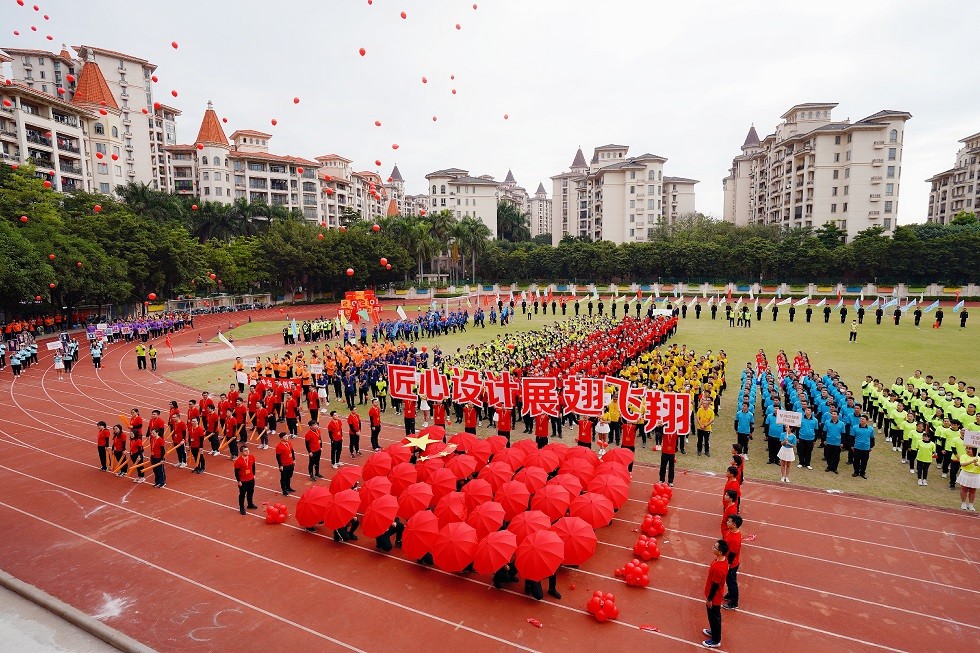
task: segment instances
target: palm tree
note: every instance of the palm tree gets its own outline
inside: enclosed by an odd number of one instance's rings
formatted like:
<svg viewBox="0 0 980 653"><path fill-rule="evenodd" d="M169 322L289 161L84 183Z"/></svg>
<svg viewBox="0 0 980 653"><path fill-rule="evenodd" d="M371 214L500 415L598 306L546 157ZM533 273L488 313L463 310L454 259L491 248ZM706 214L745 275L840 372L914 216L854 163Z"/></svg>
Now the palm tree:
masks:
<svg viewBox="0 0 980 653"><path fill-rule="evenodd" d="M529 218L526 214L522 214L514 205L509 202L502 201L497 204L497 232L499 240L507 240L513 242L518 242L530 240Z"/></svg>
<svg viewBox="0 0 980 653"><path fill-rule="evenodd" d="M467 216L460 220L456 229L456 240L463 254L469 254L471 258L471 273L474 283L476 279L475 262L477 256L485 252L489 241L492 237L492 232L482 221L476 218ZM462 270L465 277L465 262Z"/></svg>
<svg viewBox="0 0 980 653"><path fill-rule="evenodd" d="M153 189L148 183L128 182L117 187L116 191L123 203L127 205L134 213L161 222L176 219L180 219L187 224L187 213L176 196Z"/></svg>

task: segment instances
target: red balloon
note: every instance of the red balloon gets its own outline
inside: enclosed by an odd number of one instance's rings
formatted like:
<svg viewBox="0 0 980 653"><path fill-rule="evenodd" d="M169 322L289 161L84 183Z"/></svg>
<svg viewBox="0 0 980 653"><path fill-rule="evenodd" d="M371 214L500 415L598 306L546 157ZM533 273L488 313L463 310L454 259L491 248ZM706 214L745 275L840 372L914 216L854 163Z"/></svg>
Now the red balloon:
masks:
<svg viewBox="0 0 980 653"><path fill-rule="evenodd" d="M329 196L333 195L335 191L332 189L329 188L325 190L328 196Z"/></svg>
<svg viewBox="0 0 980 653"><path fill-rule="evenodd" d="M112 160L115 161L119 158L117 154L112 154L111 157Z"/></svg>
<svg viewBox="0 0 980 653"><path fill-rule="evenodd" d="M376 224L375 223L372 227L372 229L375 233L376 232L380 231L380 225Z"/></svg>
<svg viewBox="0 0 980 653"><path fill-rule="evenodd" d="M322 233L319 233L317 236L318 240L323 240L324 236Z"/></svg>
<svg viewBox="0 0 980 653"><path fill-rule="evenodd" d="M65 93L66 92L64 88L60 87L57 88L57 93L60 95L64 95Z"/></svg>
<svg viewBox="0 0 980 653"><path fill-rule="evenodd" d="M100 152L96 152L96 157L97 159L101 159L105 156Z"/></svg>
<svg viewBox="0 0 980 653"><path fill-rule="evenodd" d="M160 109L162 105L158 102L154 102L153 105L154 110L160 110Z"/></svg>
<svg viewBox="0 0 980 653"><path fill-rule="evenodd" d="M321 221L321 227L325 228L327 225L326 221Z"/></svg>
<svg viewBox="0 0 980 653"><path fill-rule="evenodd" d="M75 82L75 78L74 75L70 74L66 76L66 80L70 83L74 83Z"/></svg>
<svg viewBox="0 0 980 653"><path fill-rule="evenodd" d="M105 116L103 115L107 115L107 113L106 109L99 109L99 114Z"/></svg>
<svg viewBox="0 0 980 653"><path fill-rule="evenodd" d="M455 26L455 27L457 30L461 30L461 26L458 22Z"/></svg>
<svg viewBox="0 0 980 653"><path fill-rule="evenodd" d="M198 150L203 150L204 148L204 147L203 143L197 143L196 147L197 147Z"/></svg>
<svg viewBox="0 0 980 653"><path fill-rule="evenodd" d="M424 75L421 80L423 84L427 83L427 79Z"/></svg>
<svg viewBox="0 0 980 653"><path fill-rule="evenodd" d="M141 110L144 115L148 115L148 111L145 107L141 109Z"/></svg>
<svg viewBox="0 0 980 653"><path fill-rule="evenodd" d="M382 257L380 260L380 262L381 266L385 266L388 265L388 260L386 257Z"/></svg>
<svg viewBox="0 0 980 653"><path fill-rule="evenodd" d="M20 34L21 33L17 30L14 30L13 33L14 36L19 36Z"/></svg>
<svg viewBox="0 0 980 653"><path fill-rule="evenodd" d="M31 26L31 30L36 32L37 30L36 26Z"/></svg>
<svg viewBox="0 0 980 653"><path fill-rule="evenodd" d="M76 265L80 268L81 267L83 267L83 263L80 261L78 261Z"/></svg>
<svg viewBox="0 0 980 653"><path fill-rule="evenodd" d="M101 205L97 204L93 207L94 212L99 213L103 210L102 209Z"/></svg>
<svg viewBox="0 0 980 653"><path fill-rule="evenodd" d="M298 97L294 97L293 99L293 103L295 104L299 104L300 100L300 98Z"/></svg>
<svg viewBox="0 0 980 653"><path fill-rule="evenodd" d="M303 174L304 172L304 168L302 167L297 167L297 173L299 174Z"/></svg>
<svg viewBox="0 0 980 653"><path fill-rule="evenodd" d="M277 121L276 119L272 119L271 122L272 125L275 126L277 125Z"/></svg>
<svg viewBox="0 0 980 653"><path fill-rule="evenodd" d="M376 119L375 124L374 122L375 126L380 127L382 125L381 121L377 120Z"/></svg>
<svg viewBox="0 0 980 653"><path fill-rule="evenodd" d="M177 49L179 47L177 42L172 40L171 45L173 49Z"/></svg>
<svg viewBox="0 0 980 653"><path fill-rule="evenodd" d="M452 94L456 95L455 94L457 93L456 89L452 89Z"/></svg>
<svg viewBox="0 0 980 653"><path fill-rule="evenodd" d="M157 296L155 293L152 292L148 294L148 299L152 301L155 300L156 300Z"/></svg>
<svg viewBox="0 0 980 653"><path fill-rule="evenodd" d="M43 186L46 188L51 188L52 185L50 181L46 180L43 182Z"/></svg>
<svg viewBox="0 0 980 653"><path fill-rule="evenodd" d="M379 160L375 160L375 165L380 167L381 165L381 161Z"/></svg>
<svg viewBox="0 0 980 653"><path fill-rule="evenodd" d="M365 56L366 52L366 49L362 47L358 51L361 57Z"/></svg>
<svg viewBox="0 0 980 653"><path fill-rule="evenodd" d="M52 282L53 283L49 283L49 287L50 289L54 289L56 285L56 284Z"/></svg>
<svg viewBox="0 0 980 653"><path fill-rule="evenodd" d="M403 10L400 14L400 15L402 19L406 19L407 17L407 13L404 11Z"/></svg>
<svg viewBox="0 0 980 653"><path fill-rule="evenodd" d="M340 232L342 233L346 233L347 230L345 226L341 226L339 229Z"/></svg>
<svg viewBox="0 0 980 653"><path fill-rule="evenodd" d="M24 215L25 216L20 216L20 221L23 223L27 223L29 220L28 216Z"/></svg>
<svg viewBox="0 0 980 653"><path fill-rule="evenodd" d="M399 145L396 143L397 144L392 144L392 149L395 150L399 149Z"/></svg>
<svg viewBox="0 0 980 653"><path fill-rule="evenodd" d="M426 215L426 211L423 209L419 211L420 216L424 216Z"/></svg>
<svg viewBox="0 0 980 653"><path fill-rule="evenodd" d="M53 254L49 254L49 259L51 260L55 260L56 256L56 255L52 253Z"/></svg>
<svg viewBox="0 0 980 653"><path fill-rule="evenodd" d="M211 273L209 276L211 280L215 280L217 277L218 276L214 273Z"/></svg>
<svg viewBox="0 0 980 653"><path fill-rule="evenodd" d="M151 79L154 83L158 82L158 77L155 75L154 74L151 78Z"/></svg>
<svg viewBox="0 0 980 653"><path fill-rule="evenodd" d="M354 272L353 268L348 268L346 271L347 276L353 276L354 274Z"/></svg>
<svg viewBox="0 0 980 653"><path fill-rule="evenodd" d="M509 119L509 114L507 114L505 113L503 117L504 117L505 120Z"/></svg>
<svg viewBox="0 0 980 653"><path fill-rule="evenodd" d="M178 97L178 92L177 90L173 90L172 89L171 94L174 98Z"/></svg>
<svg viewBox="0 0 980 653"><path fill-rule="evenodd" d="M192 212L193 211L197 211L199 207L195 204L194 203L191 207Z"/></svg>
<svg viewBox="0 0 980 653"><path fill-rule="evenodd" d="M385 266L387 270L391 270L392 269L392 265L390 264L388 264Z"/></svg>
<svg viewBox="0 0 980 653"><path fill-rule="evenodd" d="M472 7L475 10L477 10L478 6L477 4L473 4Z"/></svg>
<svg viewBox="0 0 980 653"><path fill-rule="evenodd" d="M222 120L223 123L227 123L227 118L225 117L223 117Z"/></svg>
<svg viewBox="0 0 980 653"><path fill-rule="evenodd" d="M40 295L38 295L36 296L35 297L35 301L39 302L43 299L42 298Z"/></svg>
<svg viewBox="0 0 980 653"><path fill-rule="evenodd" d="M326 181L330 181L332 178L329 174L325 174L324 176L324 180Z"/></svg>
<svg viewBox="0 0 980 653"><path fill-rule="evenodd" d="M451 74L450 79L452 80L456 79L455 78L454 74Z"/></svg>

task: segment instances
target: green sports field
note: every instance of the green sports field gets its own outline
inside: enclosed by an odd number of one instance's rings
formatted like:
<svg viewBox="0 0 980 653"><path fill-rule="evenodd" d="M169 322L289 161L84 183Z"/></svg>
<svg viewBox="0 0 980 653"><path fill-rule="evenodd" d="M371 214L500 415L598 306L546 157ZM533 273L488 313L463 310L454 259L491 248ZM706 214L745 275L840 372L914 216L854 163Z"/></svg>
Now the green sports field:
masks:
<svg viewBox="0 0 980 653"><path fill-rule="evenodd" d="M848 343L851 314L844 325L835 314L827 325L815 312L813 322L806 323L801 310L792 324L782 306L777 322L772 321L771 312L764 313L762 322L753 320L751 329L729 327L721 311L716 321L704 310L699 321L690 310L686 319L682 318L674 341L700 351L725 349L729 360L729 391L723 395L720 415L716 422L711 458L696 457L693 435L685 455L678 454L678 473L687 468L723 474L728 461L729 444L735 440L732 425L736 385L745 362L754 362L756 351L764 348L771 362L782 348L791 359L799 349L807 352L814 369L821 374L829 368L837 370L848 385L859 395L861 382L868 373L890 385L897 376L908 377L918 368L943 380L950 374L971 384L980 383L980 359L976 354L980 341L980 326L971 323L961 331L957 317L948 313L942 330L931 329L930 315L923 318L924 328L915 328L910 314L898 327L887 321L877 326L872 317L859 326L857 344ZM793 468L790 481L808 486L958 508L958 493L948 490L948 483L935 468L930 472L930 486L921 488L890 447L879 445L872 453L867 480L851 477L842 463L840 476L824 473L818 449L814 454L814 471ZM172 373L170 378L192 387L216 390L227 388L230 363L222 362ZM475 330L471 325L466 333L456 333L433 341L423 340L420 345L430 347L438 343L447 354L464 345L493 339L501 330L495 326ZM778 466L765 464L764 439L760 433L750 448L747 477L778 481ZM277 333L283 328L280 322L257 322L235 330L236 344L247 344L247 337ZM508 331L538 328L559 318L537 315L530 322L519 315ZM639 461L657 465L660 454L648 450L637 451ZM397 424L390 410L385 420Z"/></svg>

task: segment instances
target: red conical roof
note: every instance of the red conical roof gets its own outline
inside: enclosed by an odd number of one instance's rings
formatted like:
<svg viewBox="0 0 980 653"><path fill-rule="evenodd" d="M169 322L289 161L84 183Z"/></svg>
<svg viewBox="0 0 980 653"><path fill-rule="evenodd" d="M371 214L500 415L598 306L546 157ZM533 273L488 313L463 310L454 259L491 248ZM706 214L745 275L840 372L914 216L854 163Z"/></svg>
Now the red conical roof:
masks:
<svg viewBox="0 0 980 653"><path fill-rule="evenodd" d="M86 61L82 67L72 101L75 104L87 104L104 106L118 110L119 108L100 68L95 61Z"/></svg>
<svg viewBox="0 0 980 653"><path fill-rule="evenodd" d="M196 141L198 143L208 143L222 145L228 147L229 143L223 131L220 121L217 116L210 101L209 100Z"/></svg>

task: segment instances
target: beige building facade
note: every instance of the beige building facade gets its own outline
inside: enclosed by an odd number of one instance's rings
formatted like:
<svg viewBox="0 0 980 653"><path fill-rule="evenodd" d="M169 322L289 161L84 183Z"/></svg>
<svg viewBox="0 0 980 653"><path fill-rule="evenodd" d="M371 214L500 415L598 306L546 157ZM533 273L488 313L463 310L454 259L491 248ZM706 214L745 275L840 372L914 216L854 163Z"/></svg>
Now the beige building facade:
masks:
<svg viewBox="0 0 980 653"><path fill-rule="evenodd" d="M444 210L452 211L456 218L473 217L483 222L490 230L494 239L497 234L497 204L500 198L502 183L493 179L492 175L484 175L477 177L470 176L468 170L449 168L426 174L426 180L429 191L429 213L435 213Z"/></svg>
<svg viewBox="0 0 980 653"><path fill-rule="evenodd" d="M976 133L958 141L962 144L956 155L955 166L926 180L931 185L927 217L927 221L946 225L960 212L977 213L980 208L980 133Z"/></svg>
<svg viewBox="0 0 980 653"><path fill-rule="evenodd" d="M546 190L543 183L540 183L534 195L529 200L529 207L528 212L531 238L541 235L552 233L552 201L548 198Z"/></svg>

